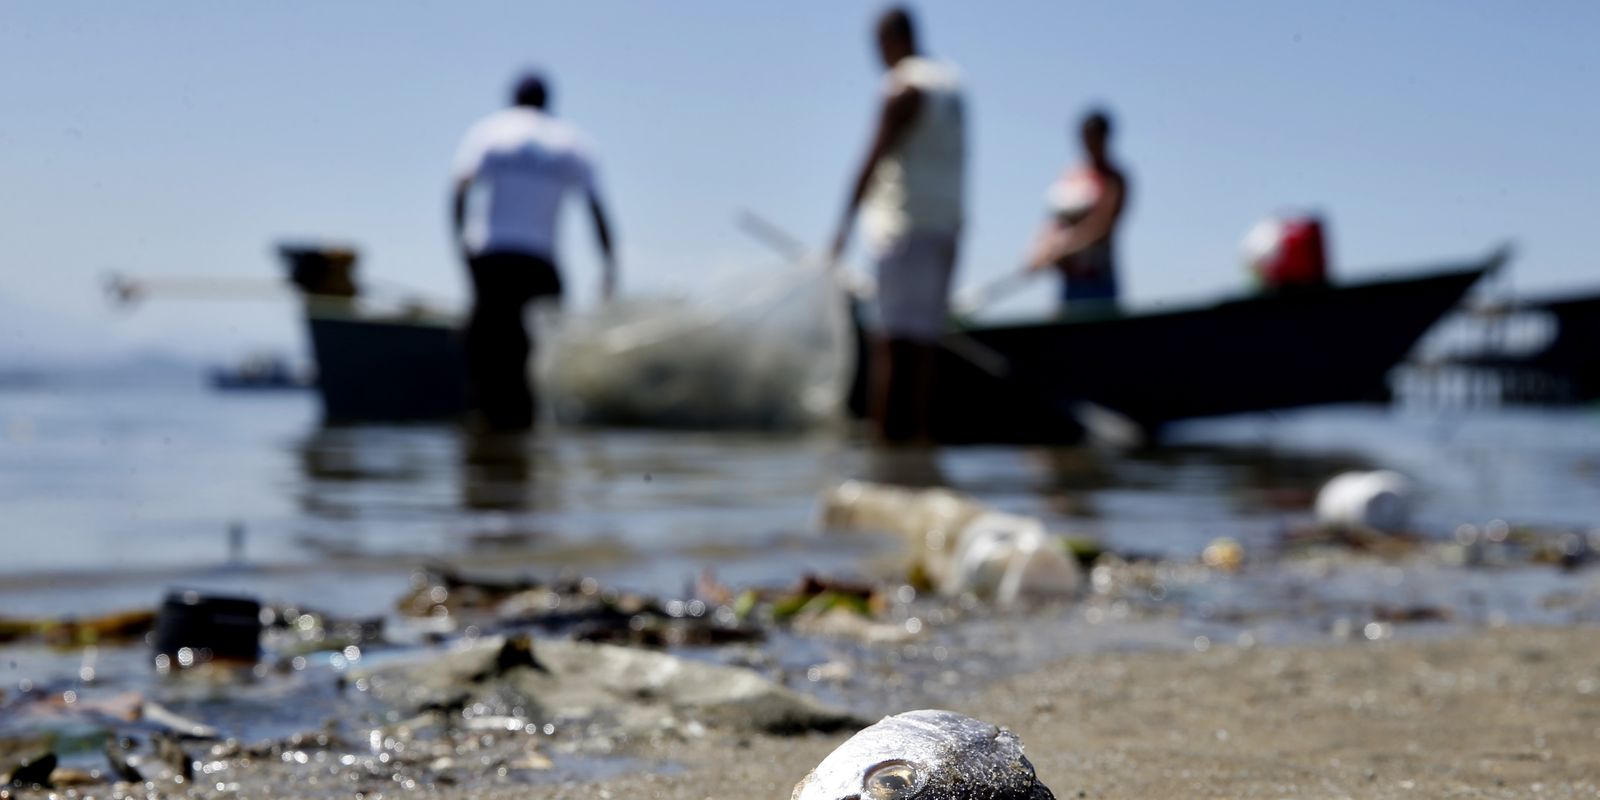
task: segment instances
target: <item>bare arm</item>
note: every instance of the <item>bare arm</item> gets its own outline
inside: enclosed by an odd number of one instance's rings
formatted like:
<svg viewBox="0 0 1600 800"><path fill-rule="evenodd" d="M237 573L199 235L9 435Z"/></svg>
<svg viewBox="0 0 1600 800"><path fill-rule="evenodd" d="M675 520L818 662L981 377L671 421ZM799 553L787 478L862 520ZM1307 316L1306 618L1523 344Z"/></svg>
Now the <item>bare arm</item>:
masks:
<svg viewBox="0 0 1600 800"><path fill-rule="evenodd" d="M607 213L597 193L589 193L589 206L593 220L597 242L603 258L603 272L601 290L602 297L608 300L613 297L617 289L619 277L611 230Z"/></svg>
<svg viewBox="0 0 1600 800"><path fill-rule="evenodd" d="M467 256L464 238L464 233L467 199L471 184L470 179L462 178L455 182L452 194L452 240L464 260Z"/></svg>
<svg viewBox="0 0 1600 800"><path fill-rule="evenodd" d="M1030 270L1041 270L1053 266L1059 259L1055 254L1066 237L1068 230L1058 218L1051 216L1042 222L1029 248L1026 263Z"/></svg>
<svg viewBox="0 0 1600 800"><path fill-rule="evenodd" d="M921 107L924 98L916 89L906 87L886 98L869 151L859 170L830 252L830 259L836 262L847 245L856 212L867 191L877 165L902 138Z"/></svg>
<svg viewBox="0 0 1600 800"><path fill-rule="evenodd" d="M1032 266L1039 268L1055 264L1107 239L1114 231L1125 204L1126 186L1124 178L1120 175L1111 175L1105 186L1104 194L1085 218L1069 228L1058 233L1049 244L1041 249Z"/></svg>

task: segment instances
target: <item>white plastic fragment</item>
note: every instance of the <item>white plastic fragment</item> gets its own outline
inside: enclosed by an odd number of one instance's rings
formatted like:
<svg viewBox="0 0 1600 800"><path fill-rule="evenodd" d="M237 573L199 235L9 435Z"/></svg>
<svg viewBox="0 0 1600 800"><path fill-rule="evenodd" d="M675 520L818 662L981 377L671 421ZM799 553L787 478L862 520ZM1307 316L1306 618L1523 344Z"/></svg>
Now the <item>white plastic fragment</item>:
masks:
<svg viewBox="0 0 1600 800"><path fill-rule="evenodd" d="M1368 529L1391 534L1403 532L1409 525L1416 492L1415 486L1406 476L1390 470L1348 472L1335 476L1322 487L1315 502L1315 513L1318 523L1329 528Z"/></svg>

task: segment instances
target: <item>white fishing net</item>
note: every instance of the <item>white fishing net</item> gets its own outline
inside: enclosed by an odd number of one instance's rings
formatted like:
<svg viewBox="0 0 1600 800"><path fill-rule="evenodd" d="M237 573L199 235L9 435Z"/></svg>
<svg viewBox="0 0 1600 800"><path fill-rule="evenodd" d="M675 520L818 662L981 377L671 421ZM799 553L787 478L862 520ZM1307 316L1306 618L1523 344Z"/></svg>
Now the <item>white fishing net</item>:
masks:
<svg viewBox="0 0 1600 800"><path fill-rule="evenodd" d="M806 264L743 272L716 283L711 291L690 296L635 297L605 304L593 309L540 319L536 365L542 399L558 423L707 429L792 430L823 424L839 417L854 365L854 340L842 297L825 271Z"/></svg>

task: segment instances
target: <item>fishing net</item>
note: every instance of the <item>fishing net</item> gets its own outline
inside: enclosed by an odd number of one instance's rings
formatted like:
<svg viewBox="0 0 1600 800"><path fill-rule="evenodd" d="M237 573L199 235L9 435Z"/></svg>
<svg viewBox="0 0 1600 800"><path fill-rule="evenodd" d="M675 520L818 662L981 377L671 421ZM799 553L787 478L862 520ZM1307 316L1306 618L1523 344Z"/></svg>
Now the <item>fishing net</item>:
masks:
<svg viewBox="0 0 1600 800"><path fill-rule="evenodd" d="M542 398L559 423L705 429L796 430L825 423L839 416L854 364L853 336L842 299L825 270L799 265L738 274L717 282L711 291L691 296L634 297L577 313L547 316L538 323L541 333L536 366Z"/></svg>

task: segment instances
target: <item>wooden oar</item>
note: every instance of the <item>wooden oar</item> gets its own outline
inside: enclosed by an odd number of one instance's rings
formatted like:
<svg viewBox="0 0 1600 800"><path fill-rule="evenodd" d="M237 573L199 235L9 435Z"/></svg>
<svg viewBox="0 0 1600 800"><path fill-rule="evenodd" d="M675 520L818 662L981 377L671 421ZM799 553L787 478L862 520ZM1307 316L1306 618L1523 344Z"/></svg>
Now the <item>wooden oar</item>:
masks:
<svg viewBox="0 0 1600 800"><path fill-rule="evenodd" d="M776 225L748 209L740 209L735 222L741 230L767 245L771 249L796 263L803 263L811 260L813 254L805 244Z"/></svg>
<svg viewBox="0 0 1600 800"><path fill-rule="evenodd" d="M1030 284L1038 272L1031 268L1025 267L1019 270L1012 271L988 282L974 286L966 287L956 292L952 304L952 309L957 316L966 317L973 315Z"/></svg>

